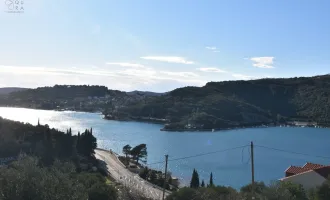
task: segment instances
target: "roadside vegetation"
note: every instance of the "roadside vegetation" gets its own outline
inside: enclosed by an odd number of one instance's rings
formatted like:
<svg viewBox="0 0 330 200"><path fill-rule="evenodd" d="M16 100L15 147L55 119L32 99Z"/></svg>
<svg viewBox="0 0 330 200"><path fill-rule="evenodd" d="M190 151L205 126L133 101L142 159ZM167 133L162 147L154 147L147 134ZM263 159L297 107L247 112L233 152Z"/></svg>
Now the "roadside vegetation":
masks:
<svg viewBox="0 0 330 200"><path fill-rule="evenodd" d="M38 122L36 126L4 119L0 117L0 200L79 200L83 199L94 200L147 200L144 194L117 183L109 176L105 163L96 159L94 155L97 146L97 142L92 129L87 129L81 133L73 134L71 128L64 132L51 128L47 125L42 125ZM133 161L134 163L144 161L147 155L146 145L139 145L132 151L135 156Z"/></svg>
<svg viewBox="0 0 330 200"><path fill-rule="evenodd" d="M146 144L140 144L132 148L130 145L125 145L122 150L122 153L126 156L124 157L120 156L119 159L127 166L134 164L135 165L139 165L141 166L139 162L140 160L142 163L146 163L148 154L147 152L147 148Z"/></svg>
<svg viewBox="0 0 330 200"><path fill-rule="evenodd" d="M244 186L238 191L233 188L229 187L221 186L215 186L213 183L213 174L211 173L209 182L205 185L203 180L200 184L198 173L194 168L190 185L190 187L181 188L167 197L167 200L192 200L190 199L199 200L248 200L252 199L252 186L251 184ZM255 191L254 199L257 200L330 200L330 180L319 187L306 191L301 185L295 184L288 182L283 182L277 181L267 185L262 182L256 182L254 187Z"/></svg>
<svg viewBox="0 0 330 200"><path fill-rule="evenodd" d="M125 164L128 169L135 172L138 172L139 176L143 179L153 184L162 188L164 187L165 178L165 174L161 171L149 168L145 166L147 159L147 148L145 144L141 144L136 146L132 148L129 144L128 144L123 147L122 152L124 156L119 156L119 158L123 164ZM168 190L172 191L176 191L178 187L178 183L175 183L175 181L173 181L172 176L170 172L168 172L166 182L165 188ZM140 160L143 163L139 163Z"/></svg>
<svg viewBox="0 0 330 200"><path fill-rule="evenodd" d="M107 185L105 177L98 173L92 173L86 172L78 173L75 165L71 162L63 162L56 159L53 164L46 167L43 165L41 160L35 157L21 155L21 157L6 167L0 167L0 199L9 200L59 200L63 199L70 200L79 200L83 199L94 200L113 200L117 199L117 193L114 187Z"/></svg>

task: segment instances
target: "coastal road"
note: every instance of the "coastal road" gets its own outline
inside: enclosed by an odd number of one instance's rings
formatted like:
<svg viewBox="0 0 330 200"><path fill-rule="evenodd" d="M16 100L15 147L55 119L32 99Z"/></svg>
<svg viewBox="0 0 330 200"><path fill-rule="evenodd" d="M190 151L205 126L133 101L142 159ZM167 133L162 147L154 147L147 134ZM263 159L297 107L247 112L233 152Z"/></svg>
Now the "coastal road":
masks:
<svg viewBox="0 0 330 200"><path fill-rule="evenodd" d="M102 160L106 163L108 170L112 177L120 183L126 186L133 192L138 192L149 198L153 199L158 200L162 199L162 195L163 193L161 188L150 183L139 177L138 175L131 172L118 160L117 156L112 153L109 152L109 151L97 149L96 151L95 149L95 154L96 158ZM165 197L170 194L167 190L166 190Z"/></svg>

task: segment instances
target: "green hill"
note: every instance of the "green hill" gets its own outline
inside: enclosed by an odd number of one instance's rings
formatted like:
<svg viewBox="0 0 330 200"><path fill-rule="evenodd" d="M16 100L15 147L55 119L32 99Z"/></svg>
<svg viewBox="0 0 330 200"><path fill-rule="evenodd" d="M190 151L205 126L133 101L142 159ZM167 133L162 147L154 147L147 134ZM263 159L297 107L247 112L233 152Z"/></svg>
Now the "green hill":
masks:
<svg viewBox="0 0 330 200"><path fill-rule="evenodd" d="M204 87L187 87L176 89L162 96L150 98L146 100L134 102L128 106L117 110L110 115L115 116L120 116L120 118L133 119L159 118L164 119L169 123L164 128L168 130L175 129L215 129L248 126L253 126L265 124L283 123L289 120L298 120L318 122L319 124L326 125L330 124L329 110L330 104L330 75L323 76L281 79L266 79L243 81L208 82Z"/></svg>
<svg viewBox="0 0 330 200"><path fill-rule="evenodd" d="M8 95L10 93L20 91L27 90L28 88L11 87L3 87L5 88L0 88L0 95Z"/></svg>
<svg viewBox="0 0 330 200"><path fill-rule="evenodd" d="M128 95L124 92L114 90L110 90L104 86L93 86L81 85L77 86L73 85L56 85L53 87L39 87L41 88L23 90L23 91L12 92L4 96L0 96L0 105L5 106L13 106L33 108L42 109L52 109L50 110L59 109L78 110L83 111L101 111L107 107L113 104L119 104L122 102L122 98L124 98Z"/></svg>
<svg viewBox="0 0 330 200"><path fill-rule="evenodd" d="M138 93L128 93L109 89L103 86L90 86L56 85L52 87L44 87L14 92L7 95L0 95L0 106L14 106L47 109L91 111L101 111L105 114L107 119L128 120L139 120L166 123L165 130L220 129L266 125L283 124L292 120L296 120L316 122L323 126L330 126L330 75L323 76L306 77L283 79L266 79L243 81L210 82L202 87L189 87L179 88L161 95L142 95Z"/></svg>

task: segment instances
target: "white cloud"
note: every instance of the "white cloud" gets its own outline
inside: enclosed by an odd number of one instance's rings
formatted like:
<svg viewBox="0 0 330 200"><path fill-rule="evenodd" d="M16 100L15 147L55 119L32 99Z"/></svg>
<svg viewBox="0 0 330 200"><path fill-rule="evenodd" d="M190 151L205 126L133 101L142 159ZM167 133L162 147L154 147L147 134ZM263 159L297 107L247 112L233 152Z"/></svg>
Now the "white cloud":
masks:
<svg viewBox="0 0 330 200"><path fill-rule="evenodd" d="M141 57L141 59L150 60L158 61L163 62L173 63L184 64L196 64L192 61L186 60L186 58L173 56L144 56L146 57Z"/></svg>
<svg viewBox="0 0 330 200"><path fill-rule="evenodd" d="M138 89L159 91L170 90L178 87L187 86L202 86L209 81L219 81L219 79L215 80L208 76L208 73L225 73L226 77L225 79L248 80L271 77L266 74L259 76L241 74L238 72L225 71L215 67L203 67L196 69L202 72L196 73L199 71L165 71L150 67L141 67L138 63L121 62L122 66L129 66L127 67L111 68L104 66L77 66L62 68L64 67L28 66L16 66L0 65L0 82L3 87L13 86L26 87L31 87L48 86L58 84L72 84L79 85L83 84L98 85L105 85L112 89L126 90L134 90Z"/></svg>
<svg viewBox="0 0 330 200"><path fill-rule="evenodd" d="M226 71L224 70L218 69L220 68L210 67L206 67L202 68L197 68L197 70L204 72L209 72L222 73L226 73Z"/></svg>
<svg viewBox="0 0 330 200"><path fill-rule="evenodd" d="M206 46L208 47L204 47L207 49L215 53L221 52L216 48L218 47L212 46Z"/></svg>
<svg viewBox="0 0 330 200"><path fill-rule="evenodd" d="M247 75L239 74L232 74L233 77L237 79L244 80L249 80L254 79L257 77Z"/></svg>
<svg viewBox="0 0 330 200"><path fill-rule="evenodd" d="M206 49L211 50L216 50L218 48L213 46L212 46L209 46L205 47Z"/></svg>
<svg viewBox="0 0 330 200"><path fill-rule="evenodd" d="M122 81L122 77L111 72L106 70L94 70L86 68L83 69L82 67L62 69L58 68L43 67L21 66L0 66L0 80L4 81L6 87L12 86L25 87L36 88L34 87L51 86L57 84L64 84L81 85L85 84L96 85L104 85L108 86L113 89L130 90L133 85L134 88L134 80L130 81L130 78L126 81Z"/></svg>
<svg viewBox="0 0 330 200"><path fill-rule="evenodd" d="M113 72L119 75L125 75L135 77L140 77L144 79L146 79L150 78L158 73L156 72L158 71L156 71L152 69L128 69L124 70L121 70Z"/></svg>
<svg viewBox="0 0 330 200"><path fill-rule="evenodd" d="M188 77L198 77L199 75L195 73L191 72L178 72L164 71L160 71L161 74L164 74L172 76Z"/></svg>
<svg viewBox="0 0 330 200"><path fill-rule="evenodd" d="M249 59L254 62L253 65L254 67L263 68L269 69L274 68L273 65L274 61L274 57L253 57Z"/></svg>
<svg viewBox="0 0 330 200"><path fill-rule="evenodd" d="M113 62L109 62L105 64L110 65L115 65L123 67L127 67L138 68L145 68L145 66L141 64L135 63L118 62L115 62L111 63Z"/></svg>
<svg viewBox="0 0 330 200"><path fill-rule="evenodd" d="M159 88L162 84L165 88L174 89L174 86L178 87L190 85L199 86L205 85L206 81L202 79L196 74L192 72L183 72L161 71L151 68L130 67L117 70L105 68L87 66L81 67L77 66L69 68L34 67L32 66L0 66L0 78L1 82L6 83L2 86L38 87L59 84L80 84L101 85L105 85L112 89L127 90L133 90L142 88L152 90L155 84Z"/></svg>

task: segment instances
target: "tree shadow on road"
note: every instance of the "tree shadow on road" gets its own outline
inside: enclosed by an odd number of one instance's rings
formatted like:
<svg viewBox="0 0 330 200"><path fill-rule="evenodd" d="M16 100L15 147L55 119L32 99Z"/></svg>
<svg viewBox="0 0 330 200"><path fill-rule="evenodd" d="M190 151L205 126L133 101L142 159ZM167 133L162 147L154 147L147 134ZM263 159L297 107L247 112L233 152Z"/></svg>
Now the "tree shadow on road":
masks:
<svg viewBox="0 0 330 200"><path fill-rule="evenodd" d="M109 172L109 168L107 166L106 162L102 160L98 159L97 158L99 172L103 175L106 176L111 177L111 173Z"/></svg>

